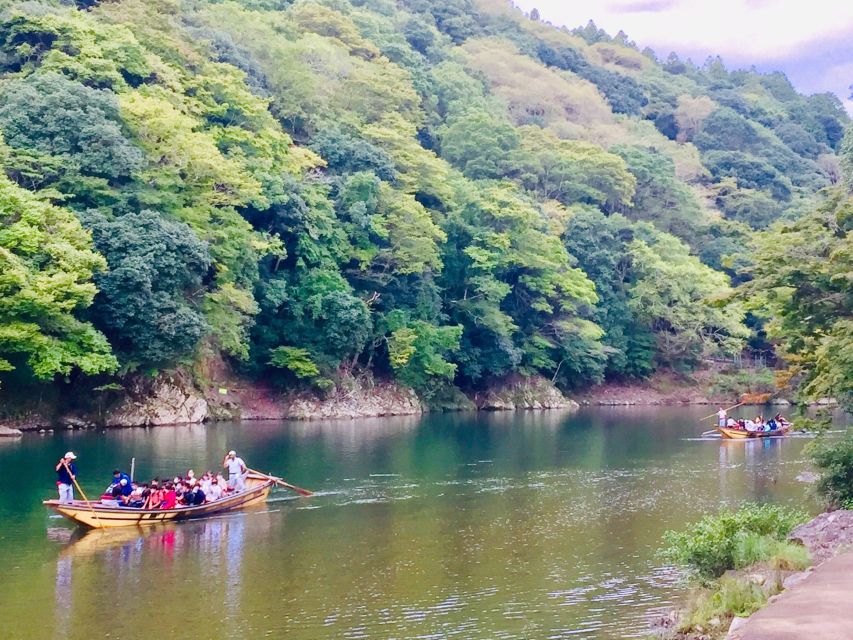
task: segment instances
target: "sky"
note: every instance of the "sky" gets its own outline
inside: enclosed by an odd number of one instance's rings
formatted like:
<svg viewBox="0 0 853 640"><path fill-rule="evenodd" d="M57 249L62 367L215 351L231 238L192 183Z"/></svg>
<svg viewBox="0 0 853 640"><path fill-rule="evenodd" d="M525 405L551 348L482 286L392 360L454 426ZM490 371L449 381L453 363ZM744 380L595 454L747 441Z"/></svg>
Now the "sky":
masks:
<svg viewBox="0 0 853 640"><path fill-rule="evenodd" d="M836 93L853 115L853 101L850 97L853 80L853 0L662 0L515 0L516 5L528 12L535 7L539 10L542 20L571 28L584 25L590 19L613 36L621 29L642 48L649 45L662 60L672 51L701 64L710 55L721 55L728 68L748 68L753 65L761 71L782 70L800 91L807 94L828 91Z"/></svg>

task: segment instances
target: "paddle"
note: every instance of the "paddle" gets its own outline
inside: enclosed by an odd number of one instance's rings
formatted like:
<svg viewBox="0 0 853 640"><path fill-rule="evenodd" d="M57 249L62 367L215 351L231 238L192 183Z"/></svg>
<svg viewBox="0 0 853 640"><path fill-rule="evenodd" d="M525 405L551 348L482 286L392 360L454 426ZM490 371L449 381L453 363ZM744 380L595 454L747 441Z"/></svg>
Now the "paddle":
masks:
<svg viewBox="0 0 853 640"><path fill-rule="evenodd" d="M98 523L98 527L103 528L99 518L90 501L89 501L82 488L77 481L75 474L73 474L70 468L63 457L62 463L68 472L69 475L72 479L73 483L89 507L95 519Z"/></svg>
<svg viewBox="0 0 853 640"><path fill-rule="evenodd" d="M294 491L303 496L312 496L313 492L296 486L289 483L280 478L251 469L247 469L249 472L266 477L274 481L279 485Z"/></svg>

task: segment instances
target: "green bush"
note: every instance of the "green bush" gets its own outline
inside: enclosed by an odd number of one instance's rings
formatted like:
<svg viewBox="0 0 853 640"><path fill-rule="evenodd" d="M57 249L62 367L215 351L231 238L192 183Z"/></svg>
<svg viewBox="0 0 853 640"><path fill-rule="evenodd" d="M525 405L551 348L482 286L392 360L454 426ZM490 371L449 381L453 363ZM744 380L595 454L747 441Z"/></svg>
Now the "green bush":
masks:
<svg viewBox="0 0 853 640"><path fill-rule="evenodd" d="M820 478L817 484L817 490L831 507L837 507L850 508L853 504L853 431L848 431L843 438L839 439L820 438L812 443L809 449L813 462L820 474Z"/></svg>
<svg viewBox="0 0 853 640"><path fill-rule="evenodd" d="M747 370L725 371L713 374L710 379L711 392L716 396L738 398L743 394L763 394L776 392L775 376L772 369Z"/></svg>
<svg viewBox="0 0 853 640"><path fill-rule="evenodd" d="M682 531L667 531L664 535L664 546L661 551L662 556L673 563L684 566L690 573L703 580L720 576L727 570L740 568L772 557L780 548L778 543L783 540L793 527L805 521L809 516L804 512L775 505L746 504L736 512L726 509L715 515L709 515Z"/></svg>

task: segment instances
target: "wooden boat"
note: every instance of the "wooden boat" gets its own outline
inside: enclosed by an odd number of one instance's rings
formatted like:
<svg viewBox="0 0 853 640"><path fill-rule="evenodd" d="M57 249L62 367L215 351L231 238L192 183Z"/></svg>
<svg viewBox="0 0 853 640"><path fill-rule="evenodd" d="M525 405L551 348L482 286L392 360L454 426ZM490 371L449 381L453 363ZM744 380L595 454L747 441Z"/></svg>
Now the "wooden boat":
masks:
<svg viewBox="0 0 853 640"><path fill-rule="evenodd" d="M61 515L87 527L98 529L147 525L202 518L239 509L265 501L272 487L277 482L274 478L260 474L250 473L246 477L244 490L203 505L195 506L181 506L171 509L143 509L108 506L96 501L76 500L70 503L63 503L58 500L47 500L43 502L46 506Z"/></svg>
<svg viewBox="0 0 853 640"><path fill-rule="evenodd" d="M755 431L751 432L743 429L737 429L725 427L717 427L717 431L726 439L749 439L756 438L777 437L787 435L791 427L790 422L784 426L771 431Z"/></svg>

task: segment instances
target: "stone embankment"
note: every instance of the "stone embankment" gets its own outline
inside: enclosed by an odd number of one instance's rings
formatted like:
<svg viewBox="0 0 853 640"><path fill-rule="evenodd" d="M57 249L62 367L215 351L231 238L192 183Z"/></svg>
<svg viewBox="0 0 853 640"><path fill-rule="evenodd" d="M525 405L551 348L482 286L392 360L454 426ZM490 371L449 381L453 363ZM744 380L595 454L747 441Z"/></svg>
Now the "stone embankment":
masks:
<svg viewBox="0 0 853 640"><path fill-rule="evenodd" d="M853 511L836 511L823 514L792 531L788 539L805 545L816 564L807 571L789 576L784 582L785 592L771 598L768 605L748 618L734 618L728 636L728 640L834 640L853 639L853 609L846 605L853 601L853 517Z"/></svg>
<svg viewBox="0 0 853 640"><path fill-rule="evenodd" d="M6 421L0 435L19 435L22 430L82 429L96 427L118 427L196 424L207 421L347 419L421 414L429 410L412 390L391 382L377 381L369 377L344 377L332 391L320 394L305 390L282 391L264 384L252 383L234 376L222 377L200 389L186 372L178 370L152 378L139 377L125 380L122 386L114 385L98 396L86 410L74 409L55 411L53 415L37 411L15 420ZM579 404L567 398L547 379L514 377L470 399L456 389L440 405L445 410L577 409Z"/></svg>

